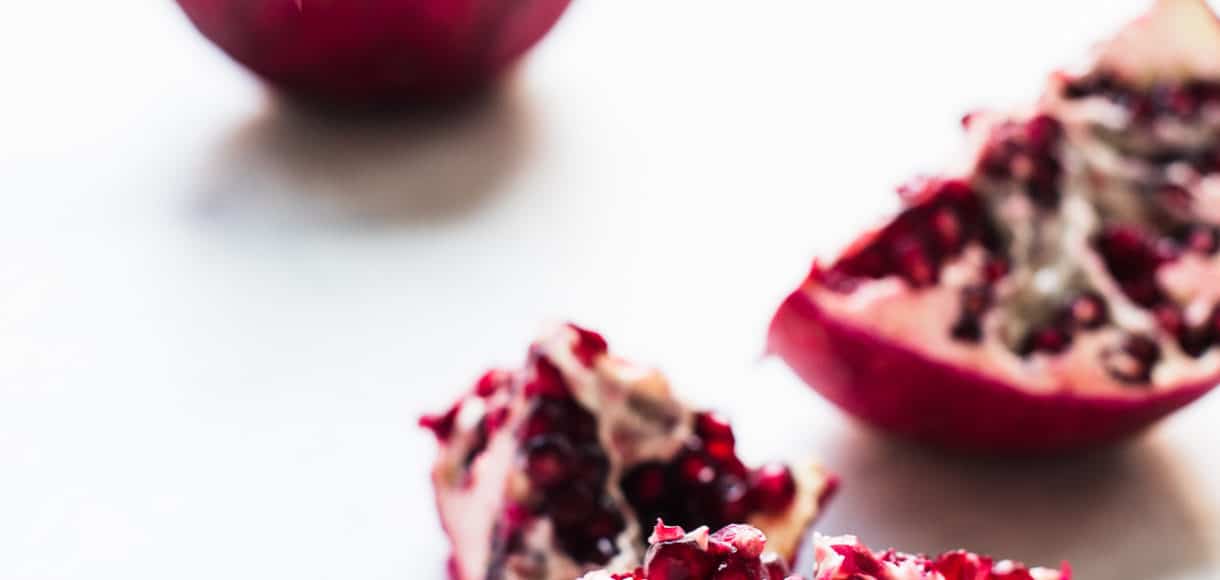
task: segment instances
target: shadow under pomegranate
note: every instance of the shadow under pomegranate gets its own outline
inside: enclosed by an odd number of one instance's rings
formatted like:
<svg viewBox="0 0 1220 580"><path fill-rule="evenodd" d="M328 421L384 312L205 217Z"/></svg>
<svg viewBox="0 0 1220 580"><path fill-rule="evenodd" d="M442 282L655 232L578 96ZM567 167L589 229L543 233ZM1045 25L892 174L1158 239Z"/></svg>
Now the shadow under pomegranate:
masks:
<svg viewBox="0 0 1220 580"><path fill-rule="evenodd" d="M880 549L891 545L932 554L964 545L974 550L1031 562L1050 563L1068 560L1080 577L1131 580L1175 577L1212 559L1201 502L1206 492L1170 451L1154 437L1141 443L1087 456L1001 461L945 455L882 437L865 429L852 429L843 433L836 444L826 446L827 461L849 484L837 495L835 507L817 526L823 533L853 533Z"/></svg>
<svg viewBox="0 0 1220 580"><path fill-rule="evenodd" d="M219 147L200 184L196 210L205 220L271 226L299 227L320 224L396 227L434 224L462 218L490 202L529 157L532 149L532 115L528 101L511 82L491 92L452 107L396 112L339 113L322 111L269 96L262 112L236 129Z"/></svg>

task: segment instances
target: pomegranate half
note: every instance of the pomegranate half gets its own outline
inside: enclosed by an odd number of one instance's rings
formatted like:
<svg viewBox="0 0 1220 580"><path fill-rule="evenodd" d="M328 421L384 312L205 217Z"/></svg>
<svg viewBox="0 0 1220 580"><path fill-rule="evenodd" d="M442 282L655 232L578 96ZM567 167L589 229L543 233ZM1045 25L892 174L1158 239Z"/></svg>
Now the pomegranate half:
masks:
<svg viewBox="0 0 1220 580"><path fill-rule="evenodd" d="M447 412L420 421L436 435L440 451L431 473L440 517L453 548L452 571L456 580L527 578L535 580L570 580L598 568L627 573L644 563L646 535L658 518L690 527L706 524L716 527L744 521L767 532L776 551L790 559L835 481L813 465L791 466L776 463L750 469L736 456L734 434L728 423L714 413L691 410L672 396L666 380L659 373L610 355L601 335L568 324L533 344L524 369L490 371Z"/></svg>
<svg viewBox="0 0 1220 580"><path fill-rule="evenodd" d="M958 450L1010 453L1065 451L1110 443L1133 434L1206 393L1220 380L1220 56L1220 24L1202 0L1159 0L1152 11L1097 48L1092 59L1078 69L1054 74L1039 104L1019 113L978 113L965 117L969 153L959 167L938 177L919 179L900 189L904 209L886 225L859 238L831 263L816 262L806 281L780 306L769 331L769 348L826 397L862 420L903 436Z"/></svg>
<svg viewBox="0 0 1220 580"><path fill-rule="evenodd" d="M817 536L815 540L815 559L814 580L1071 580L1071 569L1065 562L1061 571L1045 568L1029 568L1010 560L995 561L990 558L961 550L947 552L935 558L898 552L891 550L880 553L872 552L854 536L827 537Z"/></svg>
<svg viewBox="0 0 1220 580"><path fill-rule="evenodd" d="M571 1L567 0L177 0L197 29L232 57L275 86L310 100L361 106L384 106L420 102L437 102L477 90L493 80L549 31Z"/></svg>

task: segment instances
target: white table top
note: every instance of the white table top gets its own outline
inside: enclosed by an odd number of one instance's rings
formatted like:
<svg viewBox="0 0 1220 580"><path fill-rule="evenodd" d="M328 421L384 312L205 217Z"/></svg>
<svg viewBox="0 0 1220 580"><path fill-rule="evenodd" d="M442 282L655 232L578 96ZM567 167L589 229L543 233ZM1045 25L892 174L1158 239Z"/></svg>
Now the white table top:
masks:
<svg viewBox="0 0 1220 580"><path fill-rule="evenodd" d="M972 106L1017 104L1033 95L1044 74L1136 12L1144 2L808 2L578 1L554 33L495 96L468 112L430 121L400 119L353 125L286 111L191 29L171 2L40 1L9 5L0 19L0 529L0 579L442 579L446 546L434 516L426 474L434 443L413 424L420 412L439 409L487 365L516 363L543 321L568 317L604 331L618 352L663 366L686 397L733 415L747 454L757 459L814 454L843 476L844 487L818 528L829 533L856 532L871 544L932 552L962 546L1048 565L1069 557L1083 580L1203 579L1220 577L1220 396L1208 397L1124 450L1086 459L1002 464L950 459L886 442L845 420L775 361L757 361L768 316L817 253L829 252L894 205L893 186L915 171L934 169L958 144L957 119Z"/></svg>

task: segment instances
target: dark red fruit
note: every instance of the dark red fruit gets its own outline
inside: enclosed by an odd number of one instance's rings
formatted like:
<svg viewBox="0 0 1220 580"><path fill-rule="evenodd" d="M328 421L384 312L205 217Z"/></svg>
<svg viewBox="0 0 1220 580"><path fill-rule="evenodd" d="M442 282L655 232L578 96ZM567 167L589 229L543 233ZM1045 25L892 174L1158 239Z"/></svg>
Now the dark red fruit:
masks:
<svg viewBox="0 0 1220 580"><path fill-rule="evenodd" d="M1021 564L1006 560L997 562L988 557L960 550L946 553L936 558L902 553L891 550L879 553L873 552L853 536L827 537L818 535L815 539L814 580L1071 580L1071 568L1064 562L1061 571L1045 568L1027 568Z"/></svg>
<svg viewBox="0 0 1220 580"><path fill-rule="evenodd" d="M447 412L420 421L436 434L441 450L432 474L441 519L453 545L456 580L492 580L511 577L568 580L609 564L636 566L645 546L640 530L648 530L659 515L689 526L749 521L773 533L773 545L789 558L834 481L810 466L795 469L775 464L752 471L736 456L734 432L725 419L711 412L694 412L671 397L661 375L608 354L605 340L591 331L568 325L536 342L523 369L488 373ZM677 578L687 566L670 567L658 559L656 577ZM724 573L754 573L756 567L733 568Z"/></svg>
<svg viewBox="0 0 1220 580"><path fill-rule="evenodd" d="M570 0L496 0L485 2L423 0L177 0L196 27L233 58L275 86L310 99L350 105L394 105L410 102L446 100L486 86L545 34L565 10Z"/></svg>
<svg viewBox="0 0 1220 580"><path fill-rule="evenodd" d="M834 260L816 261L807 279L778 309L769 331L769 348L823 395L866 422L904 436L955 449L997 453L1058 452L1110 443L1134 434L1211 390L1220 379L1220 337L1207 313L1220 308L1220 210L1210 189L1220 176L1220 125L1199 120L1220 118L1220 66L1212 66L1220 49L1220 23L1201 0L1158 1L1152 12L1103 45L1091 71L1055 75L1044 98L1019 114L973 113L965 124L972 148L961 172L938 178L921 178L899 189L903 209L885 225L862 235Z"/></svg>

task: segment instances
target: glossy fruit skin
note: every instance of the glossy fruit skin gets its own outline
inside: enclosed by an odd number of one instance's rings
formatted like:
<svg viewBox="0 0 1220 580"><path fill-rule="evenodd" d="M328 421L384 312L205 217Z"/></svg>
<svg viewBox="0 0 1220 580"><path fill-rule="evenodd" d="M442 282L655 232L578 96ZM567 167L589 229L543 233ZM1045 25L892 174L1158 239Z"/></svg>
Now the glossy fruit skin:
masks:
<svg viewBox="0 0 1220 580"><path fill-rule="evenodd" d="M1039 455L1072 452L1114 443L1140 432L1159 419L1201 397L1214 387L1220 377L1139 398L1128 398L1064 394L1038 395L973 371L932 360L920 352L833 317L810 298L805 289L798 289L783 302L770 325L767 350L780 357L810 386L850 414L874 427L915 441L958 452L1007 455ZM819 274L816 268L808 284L816 284Z"/></svg>
<svg viewBox="0 0 1220 580"><path fill-rule="evenodd" d="M177 0L179 4L200 31L233 58L275 86L305 100L355 106L391 106L409 103L438 103L467 94L486 86L547 33L568 6L571 0Z"/></svg>

